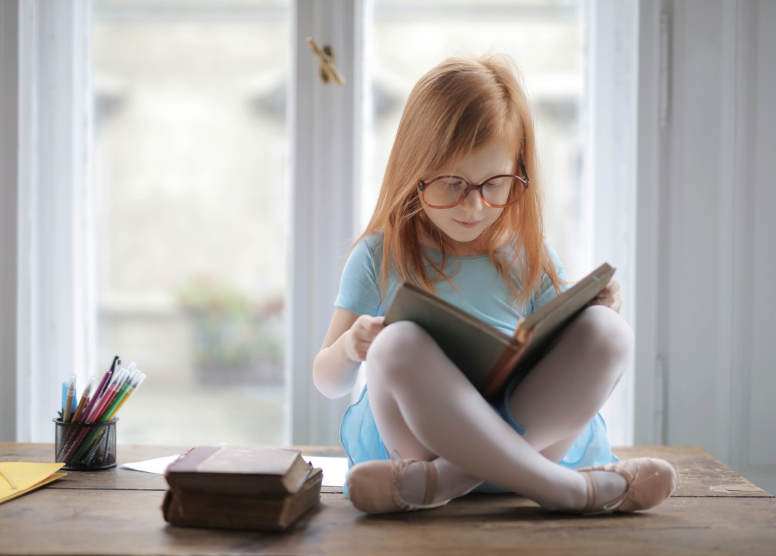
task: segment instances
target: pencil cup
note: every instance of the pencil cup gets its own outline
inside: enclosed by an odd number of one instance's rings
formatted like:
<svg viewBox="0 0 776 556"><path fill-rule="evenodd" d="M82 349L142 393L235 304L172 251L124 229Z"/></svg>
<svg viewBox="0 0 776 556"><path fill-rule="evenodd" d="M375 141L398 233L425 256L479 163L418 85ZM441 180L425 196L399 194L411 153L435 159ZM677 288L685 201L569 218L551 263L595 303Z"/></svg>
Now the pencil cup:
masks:
<svg viewBox="0 0 776 556"><path fill-rule="evenodd" d="M66 462L62 469L69 470L95 470L111 468L116 466L116 424L118 419L114 417L112 421L87 424L83 423L64 423L58 419L54 419L55 425L55 454L56 462Z"/></svg>

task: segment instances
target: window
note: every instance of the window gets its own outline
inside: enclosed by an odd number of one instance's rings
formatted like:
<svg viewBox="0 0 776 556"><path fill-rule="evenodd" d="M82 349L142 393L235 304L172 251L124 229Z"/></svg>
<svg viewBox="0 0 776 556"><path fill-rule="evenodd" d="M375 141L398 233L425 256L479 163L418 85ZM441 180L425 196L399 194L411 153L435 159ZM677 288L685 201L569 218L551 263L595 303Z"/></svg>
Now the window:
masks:
<svg viewBox="0 0 776 556"><path fill-rule="evenodd" d="M59 402L51 385L77 371L82 381L92 372L102 372L116 352L149 373L141 395L123 410L120 442L168 442L337 444L339 422L348 400L325 400L312 386L311 367L329 324L341 270L340 261L372 210L398 120L410 88L421 74L450 54L492 51L511 53L524 72L533 100L545 180L548 236L574 278L588 270L596 258L615 264L625 291L632 286L635 99L635 2L601 5L580 0L500 2L334 2L329 0L259 1L94 0L89 3L19 3L19 59L18 116L30 125L20 130L19 197L18 321L23 331L17 350L17 439L32 441L50 440L50 409ZM348 80L342 88L319 83L317 60L304 44L307 35L334 49L337 65ZM631 439L632 381L627 373L619 387L621 433L610 435L624 445ZM230 315L207 309L236 298L238 310ZM208 417L218 426L200 432L193 429ZM286 83L293 120L285 121ZM93 154L82 133L94 129ZM290 380L272 382L282 366ZM245 335L263 339L246 347ZM97 250L93 273L90 244Z"/></svg>
<svg viewBox="0 0 776 556"><path fill-rule="evenodd" d="M579 278L589 269L574 256L578 237L575 231L583 223L577 206L581 187L583 150L580 130L584 103L584 31L581 1L543 1L484 3L474 1L444 2L436 1L376 0L367 68L371 71L372 111L371 142L373 146L362 203L362 221L365 225L373 209L402 112L411 89L421 76L444 59L458 55L480 56L490 52L507 54L513 58L521 71L531 100L535 120L540 161L545 185L545 223L549 241L566 265L570 277Z"/></svg>
<svg viewBox="0 0 776 556"><path fill-rule="evenodd" d="M117 353L127 366L133 359L148 376L139 395L124 407L119 442L177 444L280 444L283 437L286 252L285 198L287 181L286 82L288 74L289 11L286 3L260 1L198 2L194 7L173 0L131 1L96 0L93 5L94 176L96 229L98 337L97 372L103 373Z"/></svg>

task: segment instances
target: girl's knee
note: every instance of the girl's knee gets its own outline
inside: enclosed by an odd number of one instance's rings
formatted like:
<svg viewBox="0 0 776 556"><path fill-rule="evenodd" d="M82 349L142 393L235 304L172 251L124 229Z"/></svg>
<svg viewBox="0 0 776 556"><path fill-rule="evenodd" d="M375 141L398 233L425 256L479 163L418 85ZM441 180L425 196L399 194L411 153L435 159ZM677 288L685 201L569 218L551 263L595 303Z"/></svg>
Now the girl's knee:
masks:
<svg viewBox="0 0 776 556"><path fill-rule="evenodd" d="M423 328L413 322L401 321L390 325L383 329L374 339L367 352L367 372L372 373L376 372L385 373L404 373L413 369L413 362L417 362L419 353L429 345L433 340Z"/></svg>
<svg viewBox="0 0 776 556"><path fill-rule="evenodd" d="M602 357L614 363L619 362L626 363L632 352L635 341L634 332L625 320L617 313L610 308L598 305L594 305L584 309L577 319L577 328L586 344Z"/></svg>

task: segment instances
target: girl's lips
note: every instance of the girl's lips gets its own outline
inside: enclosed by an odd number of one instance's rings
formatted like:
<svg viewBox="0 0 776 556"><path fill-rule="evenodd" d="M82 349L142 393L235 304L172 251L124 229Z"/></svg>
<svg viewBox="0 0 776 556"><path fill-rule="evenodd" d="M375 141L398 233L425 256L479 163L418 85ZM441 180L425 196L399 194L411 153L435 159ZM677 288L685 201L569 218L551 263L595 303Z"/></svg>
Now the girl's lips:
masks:
<svg viewBox="0 0 776 556"><path fill-rule="evenodd" d="M478 225L481 221L470 221L468 222L455 220L457 223L466 228L472 228Z"/></svg>

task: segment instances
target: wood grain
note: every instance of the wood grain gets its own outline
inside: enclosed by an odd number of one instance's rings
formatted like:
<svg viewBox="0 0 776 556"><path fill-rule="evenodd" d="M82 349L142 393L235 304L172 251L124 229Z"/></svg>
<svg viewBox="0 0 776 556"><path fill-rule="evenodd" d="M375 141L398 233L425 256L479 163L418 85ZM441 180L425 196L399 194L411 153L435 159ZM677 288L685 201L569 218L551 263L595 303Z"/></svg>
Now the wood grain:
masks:
<svg viewBox="0 0 776 556"><path fill-rule="evenodd" d="M681 482L675 496L648 512L588 517L542 511L535 503L516 495L470 494L440 508L428 511L369 516L357 511L341 493L322 493L322 501L283 534L180 528L165 524L160 510L165 481L160 476L114 469L96 472L72 472L58 484L40 489L0 505L0 554L37 555L60 554L315 554L367 555L372 554L553 554L608 555L675 554L679 555L734 554L773 554L776 543L776 498L754 486L698 447L654 446L614 448L619 457L661 456L676 466ZM53 445L0 443L0 460L53 461ZM183 452L187 447L119 445L119 462L136 461ZM340 449L301 447L304 454L342 456Z"/></svg>
<svg viewBox="0 0 776 556"><path fill-rule="evenodd" d="M514 496L470 495L435 510L379 516L362 515L340 494L324 494L320 503L285 534L252 533L172 527L164 523L160 509L163 493L158 491L102 491L98 498L92 490L44 489L0 506L0 554L151 554L270 553L363 555L368 554L555 554L559 553L604 555L613 554L772 554L776 541L776 502L771 498L672 498L657 508L647 512L590 517L545 512L526 499Z"/></svg>
<svg viewBox="0 0 776 556"><path fill-rule="evenodd" d="M664 459L674 466L678 475L678 486L673 496L680 497L700 496L729 497L772 497L773 495L759 488L700 448L695 446L635 446L613 448L613 453L622 459L641 457L655 457Z"/></svg>

